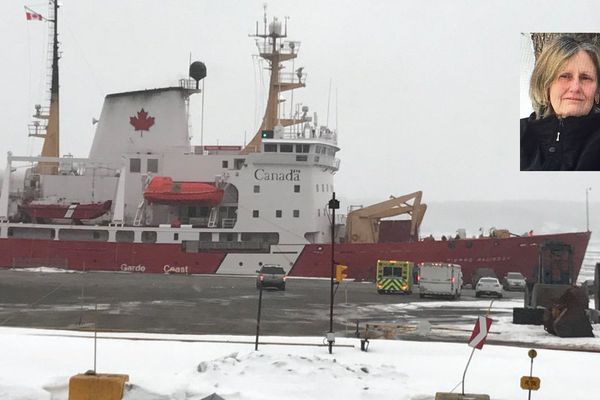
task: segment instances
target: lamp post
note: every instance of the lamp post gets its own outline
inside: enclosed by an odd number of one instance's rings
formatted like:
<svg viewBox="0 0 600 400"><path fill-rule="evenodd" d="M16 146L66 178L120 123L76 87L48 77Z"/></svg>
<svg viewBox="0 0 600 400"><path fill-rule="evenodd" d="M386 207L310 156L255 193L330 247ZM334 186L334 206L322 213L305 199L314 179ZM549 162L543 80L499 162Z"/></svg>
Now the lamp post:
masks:
<svg viewBox="0 0 600 400"><path fill-rule="evenodd" d="M333 312L334 290L334 279L335 267L334 254L335 232L335 210L339 208L339 201L335 197L335 192L333 192L332 197L328 204L328 208L332 210L331 231L331 263L330 286L330 323L329 332L327 336L328 346L329 350L329 354L332 354L332 347L334 342L333 325Z"/></svg>
<svg viewBox="0 0 600 400"><path fill-rule="evenodd" d="M590 231L589 226L589 192L591 191L591 187L586 187L586 229L588 233Z"/></svg>

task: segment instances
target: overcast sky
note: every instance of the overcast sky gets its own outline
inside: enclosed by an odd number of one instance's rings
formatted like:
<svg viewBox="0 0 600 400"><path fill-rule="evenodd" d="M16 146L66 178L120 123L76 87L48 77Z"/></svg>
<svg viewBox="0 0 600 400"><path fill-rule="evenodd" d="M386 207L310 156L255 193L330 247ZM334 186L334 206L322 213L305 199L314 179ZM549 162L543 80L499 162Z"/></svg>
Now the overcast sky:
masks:
<svg viewBox="0 0 600 400"><path fill-rule="evenodd" d="M519 145L521 32L599 31L600 1L463 1L457 0L352 2L347 0L279 0L268 3L269 16L289 17L288 37L302 42L295 67L304 66L308 76L306 89L295 91L294 98L319 113L319 123L327 121L327 104L330 96L329 124L339 129L341 168L335 180L338 197L349 199L381 199L423 189L424 201L530 199L585 200L585 187L594 187L600 173L527 173L519 171ZM256 20L262 27L263 1L137 0L63 0L60 17L61 46L61 153L87 157L93 138L92 118L99 117L105 94L172 85L187 74L189 55L207 64L204 144L241 144L254 134L260 121L256 111L257 100L262 92L252 55L257 53L253 40L247 36L255 31ZM19 155L37 155L41 149L41 140L27 138L27 126L35 104L43 101L44 54L47 35L45 23L25 20L25 3L46 16L47 4L7 0L0 7L0 38L2 51L0 105L3 125L0 168L5 164L5 153L10 150ZM197 94L191 110L195 145L200 143L200 98ZM591 192L592 201L600 188Z"/></svg>

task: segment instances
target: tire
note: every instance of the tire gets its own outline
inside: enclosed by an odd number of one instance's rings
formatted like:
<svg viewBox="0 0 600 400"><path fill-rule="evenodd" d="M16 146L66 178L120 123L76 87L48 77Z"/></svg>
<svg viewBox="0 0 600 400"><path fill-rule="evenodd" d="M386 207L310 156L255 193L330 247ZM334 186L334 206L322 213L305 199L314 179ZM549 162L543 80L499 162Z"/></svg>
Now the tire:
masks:
<svg viewBox="0 0 600 400"><path fill-rule="evenodd" d="M475 295L477 298L481 297L481 293L477 292L476 291Z"/></svg>

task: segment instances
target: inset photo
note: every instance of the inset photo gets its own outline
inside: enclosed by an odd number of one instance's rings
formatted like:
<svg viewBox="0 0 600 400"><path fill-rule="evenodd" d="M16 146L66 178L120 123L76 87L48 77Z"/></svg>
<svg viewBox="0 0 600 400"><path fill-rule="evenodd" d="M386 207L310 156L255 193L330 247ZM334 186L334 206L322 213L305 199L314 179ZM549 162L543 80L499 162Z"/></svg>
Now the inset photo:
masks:
<svg viewBox="0 0 600 400"><path fill-rule="evenodd" d="M600 171L600 33L521 33L520 95L520 171Z"/></svg>

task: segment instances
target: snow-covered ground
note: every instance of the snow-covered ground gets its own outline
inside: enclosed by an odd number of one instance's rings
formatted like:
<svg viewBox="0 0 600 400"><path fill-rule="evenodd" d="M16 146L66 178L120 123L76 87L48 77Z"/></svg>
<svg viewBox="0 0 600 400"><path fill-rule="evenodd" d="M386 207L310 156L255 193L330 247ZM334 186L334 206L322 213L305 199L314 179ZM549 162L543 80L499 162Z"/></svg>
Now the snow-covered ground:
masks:
<svg viewBox="0 0 600 400"><path fill-rule="evenodd" d="M433 399L436 392L460 392L462 373L471 351L466 342L473 326L469 325L446 325L444 330L434 330L436 336L442 334L464 339L465 344L392 340L371 340L368 352L361 352L359 339L338 337L332 356L323 345L323 338L307 337L261 337L261 344L258 351L254 351L254 337L170 335L127 333L97 334L97 372L130 374L130 381L124 399L131 400L177 399L199 400L215 392L227 400L274 399L401 399L420 400ZM93 333L7 328L0 328L0 341L2 348L2 365L0 373L0 399L20 400L47 399L68 399L68 377L93 368ZM541 378L541 389L532 395L534 399L586 399L600 396L594 386L585 383L595 382L600 365L600 326L593 327L597 338L563 339L546 334L541 326L513 326L504 311L520 304L514 301L495 301L491 309L494 320L489 339L533 343L539 354L534 362L533 375ZM481 350L476 350L465 383L465 392L489 394L492 399L525 399L528 394L519 387L520 377L529 373L530 360L527 355L528 348L488 345ZM447 302L401 304L396 307L443 307ZM547 346L567 348L572 351L546 350ZM489 301L481 301L482 315L489 306ZM472 302L452 302L453 307L477 303Z"/></svg>

